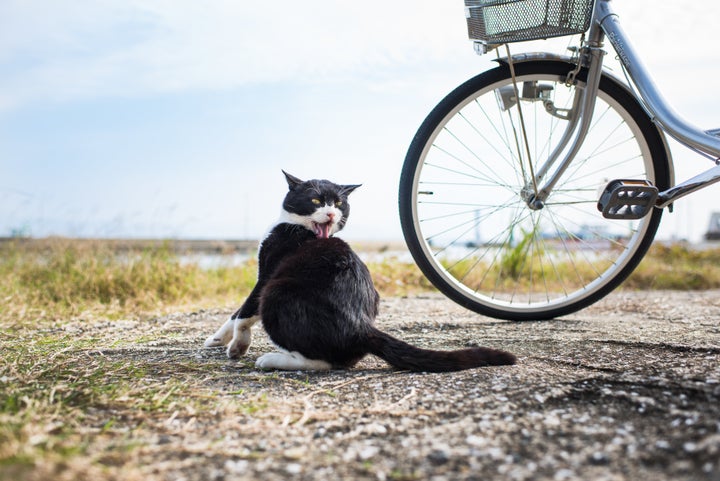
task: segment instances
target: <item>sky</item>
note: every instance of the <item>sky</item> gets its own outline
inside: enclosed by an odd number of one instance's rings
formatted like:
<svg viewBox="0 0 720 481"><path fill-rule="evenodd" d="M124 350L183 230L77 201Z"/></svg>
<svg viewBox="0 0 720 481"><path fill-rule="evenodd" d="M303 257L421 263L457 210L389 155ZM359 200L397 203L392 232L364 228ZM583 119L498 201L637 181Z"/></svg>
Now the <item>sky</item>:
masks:
<svg viewBox="0 0 720 481"><path fill-rule="evenodd" d="M436 103L463 81L493 66L492 55L477 56L467 36L462 0L397 0L273 2L262 0L52 0L3 0L0 4L0 238L19 231L33 236L246 239L259 238L278 217L286 187L281 168L300 178L325 178L340 183L364 184L351 197L352 213L343 237L360 240L401 240L397 209L398 182L404 156L417 128ZM706 1L668 5L651 0L617 0L612 2L661 91L679 113L705 129L720 127L720 54L716 21L720 16L720 2ZM710 212L719 209L717 185L677 202L675 213L664 217L659 237L699 240L707 228ZM677 178L687 178L713 166L709 161L673 144ZM562 53L568 40L514 45L512 52L546 49ZM613 53L606 62L613 68Z"/></svg>

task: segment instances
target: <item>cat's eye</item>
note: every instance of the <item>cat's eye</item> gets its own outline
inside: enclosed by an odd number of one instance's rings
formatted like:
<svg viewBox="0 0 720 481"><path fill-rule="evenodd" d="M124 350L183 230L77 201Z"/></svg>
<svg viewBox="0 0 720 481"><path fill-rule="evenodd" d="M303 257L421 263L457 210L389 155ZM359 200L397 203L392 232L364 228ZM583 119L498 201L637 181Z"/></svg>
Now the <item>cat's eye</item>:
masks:
<svg viewBox="0 0 720 481"><path fill-rule="evenodd" d="M320 205L321 203L320 199L316 198L312 198L311 201L314 205Z"/></svg>
<svg viewBox="0 0 720 481"><path fill-rule="evenodd" d="M344 203L340 200L339 200L335 202L335 206L337 207L341 207L343 204Z"/></svg>

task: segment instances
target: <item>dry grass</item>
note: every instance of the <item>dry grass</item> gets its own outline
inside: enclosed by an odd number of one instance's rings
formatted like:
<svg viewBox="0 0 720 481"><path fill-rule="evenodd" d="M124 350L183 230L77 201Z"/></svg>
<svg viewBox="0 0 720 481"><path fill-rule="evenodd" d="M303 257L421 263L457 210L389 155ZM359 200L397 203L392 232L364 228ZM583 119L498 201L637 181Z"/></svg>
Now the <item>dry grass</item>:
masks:
<svg viewBox="0 0 720 481"><path fill-rule="evenodd" d="M182 263L167 245L119 253L105 243L77 243L60 239L29 247L18 243L0 246L0 433L0 480L160 479L143 465L142 460L154 459L153 469L182 470L185 463L199 456L227 457L235 463L262 458L266 453L248 450L232 432L260 433L269 428L288 430L342 411L322 411L321 405L343 387L357 379L346 373L340 379L328 378L325 385L248 370L228 385L228 368L236 372L244 363L228 365L221 355L200 354L201 339L208 334L186 319L174 323L172 316L156 317L158 313L201 309L210 306L236 306L254 283L256 266L252 261L242 266L207 269ZM627 284L631 288L720 288L720 250L696 252L679 246L656 246ZM432 289L416 267L391 258L369 264L377 287L385 297ZM294 392L295 396L285 399L267 397L267 386L279 386L278 392ZM206 324L214 315L220 323L225 311L205 311L200 315ZM291 460L302 447L290 447L286 457ZM179 453L164 448L165 444L184 449Z"/></svg>
<svg viewBox="0 0 720 481"><path fill-rule="evenodd" d="M107 318L136 317L216 307L237 307L255 283L257 266L254 258L240 265L223 264L210 268L203 268L196 264L183 262L168 243L120 251L113 243L100 241L80 242L64 239L51 239L43 242L0 244L0 316L5 326L27 323L45 324L75 318ZM658 245L652 247L649 253L623 287L633 289L711 289L720 287L720 249L694 250L682 245ZM382 296L397 296L433 290L431 285L415 265L387 257L368 263L376 286Z"/></svg>
<svg viewBox="0 0 720 481"><path fill-rule="evenodd" d="M13 242L0 244L0 298L3 302L0 314L5 323L44 323L76 318L112 318L156 315L181 310L195 310L222 306L237 307L255 284L257 272L257 263L253 256L241 265L221 264L206 269L195 263L183 262L170 243L118 250L115 243L108 241L80 241L58 238L31 243ZM433 289L416 266L390 259L368 263L378 290L385 296L394 296Z"/></svg>
<svg viewBox="0 0 720 481"><path fill-rule="evenodd" d="M172 251L169 244L119 252L107 241L80 242L64 239L51 239L41 242L0 244L0 294L4 307L3 317L7 320L41 322L75 318L135 316L167 312L180 308L199 308L235 304L253 287L256 277L256 263L252 260L239 267L226 266L204 269L197 265L182 263L180 257Z"/></svg>
<svg viewBox="0 0 720 481"><path fill-rule="evenodd" d="M189 420L209 422L219 418L237 419L238 414L249 414L264 408L263 399L254 394L245 396L217 397L207 384L212 377L223 375L222 361L209 362L215 366L203 365L184 352L177 358L157 359L145 352L140 355L109 347L118 341L109 333L93 337L41 331L29 338L14 334L5 335L0 343L3 354L0 382L0 480L91 479L144 479L142 466L132 462L133 456L169 437L181 435ZM148 335L161 334L158 330L148 326Z"/></svg>
<svg viewBox="0 0 720 481"><path fill-rule="evenodd" d="M222 357L193 361L192 350L202 343L198 342L177 355L155 361L147 352L142 356L133 355L132 350L147 345L150 353L160 343L176 348L193 335L155 324L158 314L218 307L237 307L255 283L257 264L253 259L239 266L222 265L207 269L181 260L169 244L119 251L113 243L52 239L41 242L0 244L0 402L0 480L91 479L147 479L147 473L127 459L168 437L181 435L187 423L215 423L219 419L247 418L260 422L255 429L262 430L263 418L281 425L288 416L294 423L308 416L305 403L270 405L263 395L241 389L220 398L210 386L223 377L226 363ZM385 295L399 295L430 287L417 268L390 260L372 263L378 286ZM126 339L118 327L126 324L148 326ZM257 374L251 383L281 382L272 375ZM208 452L216 440L204 440Z"/></svg>
<svg viewBox="0 0 720 481"><path fill-rule="evenodd" d="M676 290L705 290L720 288L720 248L702 249L695 249L682 244L665 245L661 244L654 244L648 254L626 282L623 287L631 289Z"/></svg>

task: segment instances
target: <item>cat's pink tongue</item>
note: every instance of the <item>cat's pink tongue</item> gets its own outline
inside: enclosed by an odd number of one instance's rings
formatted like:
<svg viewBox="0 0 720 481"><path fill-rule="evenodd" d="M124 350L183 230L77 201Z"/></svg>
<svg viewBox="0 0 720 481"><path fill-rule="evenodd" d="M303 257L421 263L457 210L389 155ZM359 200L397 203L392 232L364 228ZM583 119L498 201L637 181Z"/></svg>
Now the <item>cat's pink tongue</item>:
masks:
<svg viewBox="0 0 720 481"><path fill-rule="evenodd" d="M332 223L329 222L324 224L313 223L314 231L317 237L325 239L329 238Z"/></svg>

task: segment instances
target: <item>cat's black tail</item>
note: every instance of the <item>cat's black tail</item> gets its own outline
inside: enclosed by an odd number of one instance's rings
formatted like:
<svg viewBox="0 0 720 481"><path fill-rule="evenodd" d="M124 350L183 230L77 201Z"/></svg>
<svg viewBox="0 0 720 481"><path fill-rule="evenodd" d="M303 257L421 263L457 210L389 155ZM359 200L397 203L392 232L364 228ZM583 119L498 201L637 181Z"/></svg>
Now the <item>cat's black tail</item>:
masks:
<svg viewBox="0 0 720 481"><path fill-rule="evenodd" d="M374 328L373 327L367 338L367 346L370 353L379 357L398 369L422 372L441 372L456 371L485 366L500 365L513 365L516 361L516 357L511 353L490 348L478 347L449 351L442 351L423 349L411 345Z"/></svg>

